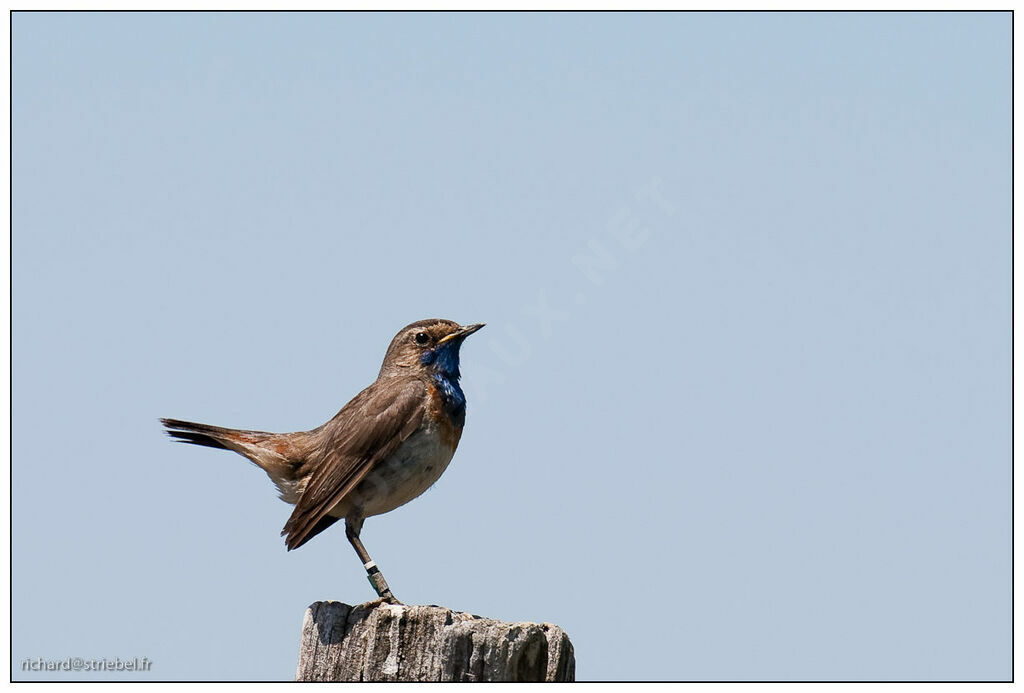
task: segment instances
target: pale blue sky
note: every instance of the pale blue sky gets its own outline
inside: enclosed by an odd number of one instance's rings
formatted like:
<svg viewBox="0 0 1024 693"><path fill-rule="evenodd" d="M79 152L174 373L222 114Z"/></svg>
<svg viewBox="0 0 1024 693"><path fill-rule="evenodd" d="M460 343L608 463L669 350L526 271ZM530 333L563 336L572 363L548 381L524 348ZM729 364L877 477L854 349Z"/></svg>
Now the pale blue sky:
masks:
<svg viewBox="0 0 1024 693"><path fill-rule="evenodd" d="M462 350L468 424L453 464L431 492L389 515L368 520L362 537L400 598L508 620L552 621L566 628L576 648L578 679L1006 679L1010 678L1010 460L1011 18L1009 14L14 14L13 31L13 677L39 679L19 669L24 658L149 657L154 679L291 679L304 608L317 599L364 602L373 596L358 560L337 528L289 554L278 534L289 513L262 472L234 454L173 444L159 432L160 415L270 431L320 425L374 378L389 340L406 323L429 316L489 324Z"/></svg>

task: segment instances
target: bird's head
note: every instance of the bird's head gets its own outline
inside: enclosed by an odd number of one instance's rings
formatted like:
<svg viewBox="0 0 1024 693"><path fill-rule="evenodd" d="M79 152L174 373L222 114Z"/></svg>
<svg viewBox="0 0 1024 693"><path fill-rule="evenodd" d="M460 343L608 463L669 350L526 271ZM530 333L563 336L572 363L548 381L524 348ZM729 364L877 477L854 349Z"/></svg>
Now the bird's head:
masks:
<svg viewBox="0 0 1024 693"><path fill-rule="evenodd" d="M405 372L409 369L420 368L452 378L459 378L459 350L465 338L482 328L483 324L462 326L452 321L441 319L429 319L415 322L403 328L393 339L385 356L380 375Z"/></svg>

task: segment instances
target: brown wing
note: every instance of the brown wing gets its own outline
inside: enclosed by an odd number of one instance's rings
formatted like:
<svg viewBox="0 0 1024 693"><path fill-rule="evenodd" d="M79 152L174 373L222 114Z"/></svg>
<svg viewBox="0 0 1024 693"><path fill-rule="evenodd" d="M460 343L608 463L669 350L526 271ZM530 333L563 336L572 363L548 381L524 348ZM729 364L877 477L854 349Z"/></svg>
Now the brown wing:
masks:
<svg viewBox="0 0 1024 693"><path fill-rule="evenodd" d="M321 458L310 474L309 481L282 532L289 550L299 547L332 523L321 523L329 511L359 484L377 462L387 458L420 426L429 396L424 383L415 377L396 382L378 383L367 388L346 405L320 432L323 437Z"/></svg>

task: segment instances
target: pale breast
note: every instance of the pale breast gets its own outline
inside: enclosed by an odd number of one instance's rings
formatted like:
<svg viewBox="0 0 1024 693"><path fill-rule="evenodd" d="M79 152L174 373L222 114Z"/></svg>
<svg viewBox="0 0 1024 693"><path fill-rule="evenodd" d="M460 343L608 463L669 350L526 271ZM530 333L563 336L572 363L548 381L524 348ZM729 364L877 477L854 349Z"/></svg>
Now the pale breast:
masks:
<svg viewBox="0 0 1024 693"><path fill-rule="evenodd" d="M344 517L351 514L367 517L388 512L419 496L435 483L448 466L455 452L450 435L446 436L437 426L427 426L410 436L389 458L378 463L362 482L341 502L328 513L336 517Z"/></svg>

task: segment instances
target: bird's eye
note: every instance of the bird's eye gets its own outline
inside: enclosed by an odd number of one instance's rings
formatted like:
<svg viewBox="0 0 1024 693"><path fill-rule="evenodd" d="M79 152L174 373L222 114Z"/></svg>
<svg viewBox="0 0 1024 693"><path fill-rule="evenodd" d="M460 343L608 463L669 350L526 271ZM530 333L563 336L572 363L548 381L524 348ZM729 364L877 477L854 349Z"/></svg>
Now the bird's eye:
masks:
<svg viewBox="0 0 1024 693"><path fill-rule="evenodd" d="M420 332L415 335L415 342L420 345L426 345L429 341L429 337L426 333Z"/></svg>

